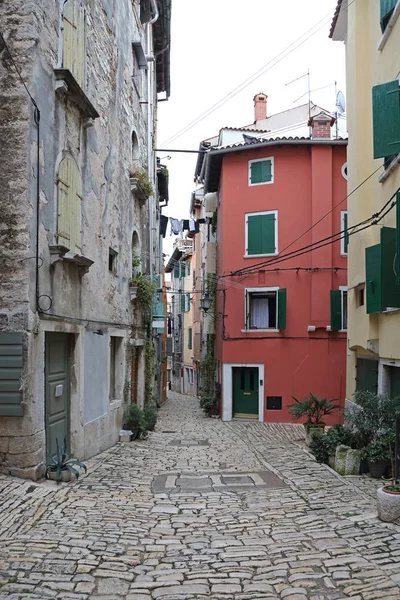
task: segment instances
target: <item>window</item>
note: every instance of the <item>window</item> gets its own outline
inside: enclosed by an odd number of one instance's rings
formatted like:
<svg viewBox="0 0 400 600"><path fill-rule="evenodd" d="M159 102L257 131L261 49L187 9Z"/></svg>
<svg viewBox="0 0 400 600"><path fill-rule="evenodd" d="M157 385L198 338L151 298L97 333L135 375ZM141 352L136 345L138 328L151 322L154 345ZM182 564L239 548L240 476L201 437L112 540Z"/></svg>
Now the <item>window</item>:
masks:
<svg viewBox="0 0 400 600"><path fill-rule="evenodd" d="M380 0L380 20L381 28L382 32L384 32L389 22L397 2L397 0Z"/></svg>
<svg viewBox="0 0 400 600"><path fill-rule="evenodd" d="M254 160L249 161L249 174L248 174L250 186L266 184L273 183L274 177L273 169L274 167L274 160L271 156L270 158L266 158Z"/></svg>
<svg viewBox="0 0 400 600"><path fill-rule="evenodd" d="M245 229L246 256L278 255L278 230L277 225L278 215L278 211L267 211L258 213L249 213L245 215L245 221L246 231Z"/></svg>
<svg viewBox="0 0 400 600"><path fill-rule="evenodd" d="M348 230L348 212L346 211L341 211L341 227L340 231L345 232L346 232L342 238L341 241L341 255L346 256L347 256L348 252L348 250L349 236L347 232Z"/></svg>
<svg viewBox="0 0 400 600"><path fill-rule="evenodd" d="M85 64L86 52L85 45L86 41L85 36L85 13L84 8L79 0L67 0L64 5L62 22L63 32L63 49L62 64L63 68L69 70L83 91L85 88Z"/></svg>
<svg viewBox="0 0 400 600"><path fill-rule="evenodd" d="M191 305L191 297L190 293L187 293L186 296L186 309L185 307L186 312L190 311Z"/></svg>
<svg viewBox="0 0 400 600"><path fill-rule="evenodd" d="M188 349L192 350L192 328L188 328Z"/></svg>
<svg viewBox="0 0 400 600"><path fill-rule="evenodd" d="M0 332L0 416L23 416L24 410L22 403L21 380L23 373L23 334L19 332L12 333L8 332Z"/></svg>
<svg viewBox="0 0 400 600"><path fill-rule="evenodd" d="M280 330L286 328L286 289L268 288L254 288L246 290L245 295L245 329L250 331L253 330Z"/></svg>
<svg viewBox="0 0 400 600"><path fill-rule="evenodd" d="M176 262L174 265L174 269L173 272L174 278L179 278L180 276L180 263Z"/></svg>
<svg viewBox="0 0 400 600"><path fill-rule="evenodd" d="M337 290L331 290L330 294L331 300L331 331L343 331L347 330L348 312L347 302L348 292L346 287L342 287L341 289Z"/></svg>
<svg viewBox="0 0 400 600"><path fill-rule="evenodd" d="M111 248L109 248L108 268L109 271L115 274L116 272L116 266L117 252Z"/></svg>
<svg viewBox="0 0 400 600"><path fill-rule="evenodd" d="M185 312L186 310L186 294L182 292L181 295L181 312Z"/></svg>
<svg viewBox="0 0 400 600"><path fill-rule="evenodd" d="M109 380L109 398L112 400L122 397L122 368L123 362L122 357L123 341L123 337L110 336L110 350L109 355L110 359Z"/></svg>
<svg viewBox="0 0 400 600"><path fill-rule="evenodd" d="M381 312L389 308L400 308L400 286L397 282L396 277L396 229L387 227L382 227L380 231L380 243L365 249L366 279L366 310L368 314Z"/></svg>
<svg viewBox="0 0 400 600"><path fill-rule="evenodd" d="M57 182L58 220L57 226L58 230L58 244L67 247L72 253L81 254L81 204L82 198L80 174L77 166L75 162L72 158L66 158L61 161L59 168Z"/></svg>
<svg viewBox="0 0 400 600"><path fill-rule="evenodd" d="M356 391L369 391L373 393L377 393L378 383L378 361L371 359L357 358L356 367Z"/></svg>
<svg viewBox="0 0 400 600"><path fill-rule="evenodd" d="M396 80L372 87L373 121L373 134L374 158L385 158L400 153L400 91L399 82L396 78Z"/></svg>
<svg viewBox="0 0 400 600"><path fill-rule="evenodd" d="M365 289L366 288L362 287L357 290L357 307L365 306L364 305Z"/></svg>

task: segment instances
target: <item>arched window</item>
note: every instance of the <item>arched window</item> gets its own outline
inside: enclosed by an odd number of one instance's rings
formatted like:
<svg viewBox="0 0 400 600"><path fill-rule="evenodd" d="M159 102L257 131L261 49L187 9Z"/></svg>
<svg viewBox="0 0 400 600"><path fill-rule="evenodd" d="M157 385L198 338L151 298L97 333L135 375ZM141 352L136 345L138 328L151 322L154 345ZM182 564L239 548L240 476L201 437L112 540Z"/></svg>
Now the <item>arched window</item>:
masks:
<svg viewBox="0 0 400 600"><path fill-rule="evenodd" d="M63 10L63 16L62 20L63 26L63 53L62 66L70 71L81 88L85 90L85 58L86 54L85 43L85 13L84 8L79 0L66 0Z"/></svg>
<svg viewBox="0 0 400 600"><path fill-rule="evenodd" d="M72 252L81 254L81 203L82 197L80 173L76 164L72 158L64 158L60 164L59 168L57 181L58 221L58 244L65 246Z"/></svg>
<svg viewBox="0 0 400 600"><path fill-rule="evenodd" d="M132 276L136 275L140 273L142 269L141 258L141 254L140 241L138 235L136 231L134 231L132 237Z"/></svg>
<svg viewBox="0 0 400 600"><path fill-rule="evenodd" d="M132 162L132 166L133 170L135 170L141 167L140 152L139 143L138 138L135 131L132 132L131 144Z"/></svg>

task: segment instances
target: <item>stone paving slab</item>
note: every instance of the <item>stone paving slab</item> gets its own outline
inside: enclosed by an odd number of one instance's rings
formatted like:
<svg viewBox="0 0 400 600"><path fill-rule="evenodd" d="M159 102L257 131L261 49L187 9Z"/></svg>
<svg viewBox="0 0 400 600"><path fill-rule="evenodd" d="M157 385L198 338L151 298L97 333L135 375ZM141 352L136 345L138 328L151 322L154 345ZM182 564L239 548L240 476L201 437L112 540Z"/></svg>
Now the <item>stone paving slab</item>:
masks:
<svg viewBox="0 0 400 600"><path fill-rule="evenodd" d="M118 445L88 462L88 474L77 482L57 486L54 482L30 483L0 475L0 600L43 600L47 598L93 600L221 599L252 600L400 600L400 527L381 523L376 517L375 492L380 483L367 477L343 478L324 465L318 465L304 446L304 428L300 426L239 422L224 423L203 417L198 400L172 393L169 400L160 411L156 429L147 439ZM208 440L208 445L169 445L172 440ZM271 474L280 486L271 485Z"/></svg>

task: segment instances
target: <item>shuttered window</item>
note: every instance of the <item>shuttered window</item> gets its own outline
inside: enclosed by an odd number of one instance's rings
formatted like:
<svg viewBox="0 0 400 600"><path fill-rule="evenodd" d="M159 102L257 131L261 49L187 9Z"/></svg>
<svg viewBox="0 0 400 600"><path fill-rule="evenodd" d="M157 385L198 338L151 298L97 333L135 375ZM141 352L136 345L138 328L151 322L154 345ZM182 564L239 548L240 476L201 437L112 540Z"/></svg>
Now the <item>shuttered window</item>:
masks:
<svg viewBox="0 0 400 600"><path fill-rule="evenodd" d="M330 293L331 327L331 331L342 331L347 330L347 316L348 312L347 305L347 298L348 292L344 289L340 289L338 290L331 290Z"/></svg>
<svg viewBox="0 0 400 600"><path fill-rule="evenodd" d="M190 304L191 298L190 293L187 293L186 296L186 311L190 311Z"/></svg>
<svg viewBox="0 0 400 600"><path fill-rule="evenodd" d="M271 212L248 214L246 216L246 255L275 255L278 253L277 248L277 220L278 214L276 210Z"/></svg>
<svg viewBox="0 0 400 600"><path fill-rule="evenodd" d="M180 263L175 263L174 268L174 276L175 278L179 278L180 276Z"/></svg>
<svg viewBox="0 0 400 600"><path fill-rule="evenodd" d="M274 329L282 330L286 328L286 309L287 289L272 290L267 288L247 289L245 295L245 329L251 331Z"/></svg>
<svg viewBox="0 0 400 600"><path fill-rule="evenodd" d="M181 311L184 312L185 312L186 308L186 295L183 293L181 293Z"/></svg>
<svg viewBox="0 0 400 600"><path fill-rule="evenodd" d="M378 383L378 361L374 360L367 359L357 358L356 367L356 391L368 391L373 393L377 393Z"/></svg>
<svg viewBox="0 0 400 600"><path fill-rule="evenodd" d="M269 183L273 183L273 158L268 158L259 160L249 161L249 185L256 185Z"/></svg>
<svg viewBox="0 0 400 600"><path fill-rule="evenodd" d="M398 0L380 0L380 21L382 33L385 30Z"/></svg>
<svg viewBox="0 0 400 600"><path fill-rule="evenodd" d="M395 269L396 273L396 283L400 285L400 192L398 192L396 196L396 260L395 265L396 265Z"/></svg>
<svg viewBox="0 0 400 600"><path fill-rule="evenodd" d="M348 229L348 212L346 211L342 211L341 214L341 231L346 233L342 234L342 236L343 236L341 240L341 254L343 255L347 255L348 253L348 244L349 240Z"/></svg>
<svg viewBox="0 0 400 600"><path fill-rule="evenodd" d="M400 89L398 80L394 80L380 85L374 86L372 90L373 116L373 136L374 158L383 158L400 153Z"/></svg>
<svg viewBox="0 0 400 600"><path fill-rule="evenodd" d="M66 247L72 252L81 254L81 202L82 198L80 174L76 164L74 160L69 158L63 160L60 164L57 183L58 195L58 243Z"/></svg>
<svg viewBox="0 0 400 600"><path fill-rule="evenodd" d="M0 332L0 416L23 416L23 406L21 405L22 395L20 390L23 367L23 336L21 332L11 333Z"/></svg>
<svg viewBox="0 0 400 600"><path fill-rule="evenodd" d="M396 231L394 228L382 227L380 231L380 244L366 248L365 252L366 274L366 309L368 314L380 312L388 308L400 308L400 286L396 280Z"/></svg>
<svg viewBox="0 0 400 600"><path fill-rule="evenodd" d="M85 56L86 52L85 47L85 15L84 8L79 0L67 0L64 5L63 14L63 68L68 69L72 74L83 91L85 88Z"/></svg>
<svg viewBox="0 0 400 600"><path fill-rule="evenodd" d="M188 328L188 349L192 350L192 328Z"/></svg>

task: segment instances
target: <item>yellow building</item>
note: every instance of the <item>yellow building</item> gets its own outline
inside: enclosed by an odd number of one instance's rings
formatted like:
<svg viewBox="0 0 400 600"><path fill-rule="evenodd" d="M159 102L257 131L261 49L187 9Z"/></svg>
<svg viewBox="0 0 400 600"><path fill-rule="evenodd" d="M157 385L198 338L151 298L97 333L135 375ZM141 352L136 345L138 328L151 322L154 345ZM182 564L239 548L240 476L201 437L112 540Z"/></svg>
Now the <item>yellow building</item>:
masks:
<svg viewBox="0 0 400 600"><path fill-rule="evenodd" d="M365 389L400 396L400 165L400 0L339 0L332 24L330 36L333 40L346 42L348 153L347 161L349 238L348 251L348 331L347 398L351 399L354 391Z"/></svg>

